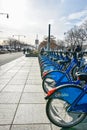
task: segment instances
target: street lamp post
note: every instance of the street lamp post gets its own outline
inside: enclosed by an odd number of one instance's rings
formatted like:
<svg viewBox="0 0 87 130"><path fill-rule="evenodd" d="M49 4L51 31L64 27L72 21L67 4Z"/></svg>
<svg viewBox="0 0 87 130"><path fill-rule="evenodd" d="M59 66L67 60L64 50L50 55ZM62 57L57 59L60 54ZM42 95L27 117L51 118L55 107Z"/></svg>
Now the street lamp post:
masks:
<svg viewBox="0 0 87 130"><path fill-rule="evenodd" d="M0 13L0 15L6 15L6 18L9 18L9 14L7 13Z"/></svg>
<svg viewBox="0 0 87 130"><path fill-rule="evenodd" d="M50 33L51 25L49 23L48 30L48 51L50 51Z"/></svg>
<svg viewBox="0 0 87 130"><path fill-rule="evenodd" d="M18 41L20 42L20 37L24 37L25 38L27 36L23 35L12 35L14 38L15 36L18 37ZM20 43L19 44L19 48L21 48Z"/></svg>

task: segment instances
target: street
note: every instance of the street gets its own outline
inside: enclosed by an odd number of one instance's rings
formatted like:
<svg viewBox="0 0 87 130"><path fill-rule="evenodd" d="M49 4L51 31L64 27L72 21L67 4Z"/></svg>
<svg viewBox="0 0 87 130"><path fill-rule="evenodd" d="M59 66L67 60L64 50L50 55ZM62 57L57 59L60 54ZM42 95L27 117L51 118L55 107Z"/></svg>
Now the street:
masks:
<svg viewBox="0 0 87 130"><path fill-rule="evenodd" d="M0 66L5 64L9 62L22 56L23 56L23 52L18 52L14 53L10 53L4 54L0 54Z"/></svg>

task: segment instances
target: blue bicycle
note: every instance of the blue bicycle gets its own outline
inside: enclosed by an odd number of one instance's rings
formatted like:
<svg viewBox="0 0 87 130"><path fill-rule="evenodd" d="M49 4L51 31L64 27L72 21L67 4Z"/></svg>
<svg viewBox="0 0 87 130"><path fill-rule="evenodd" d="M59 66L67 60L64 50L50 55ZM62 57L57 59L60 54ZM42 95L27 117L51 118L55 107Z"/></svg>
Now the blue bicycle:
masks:
<svg viewBox="0 0 87 130"><path fill-rule="evenodd" d="M59 85L67 83L72 83L79 84L79 82L74 80L76 79L75 72L79 70L78 69L81 65L81 61L82 61L81 59L79 63L77 56L77 53L75 53L74 52L73 57L70 64L69 65L65 71L61 71L59 70L55 71L55 70L50 72L45 75L43 81L42 82L42 86L45 93L46 93L51 89L57 87ZM83 68L87 69L87 65L83 66L82 66L80 70L84 69Z"/></svg>
<svg viewBox="0 0 87 130"><path fill-rule="evenodd" d="M87 73L77 73L77 77L80 78L78 79L85 82L85 84L83 88L81 85L69 84L61 85L57 87L50 90L45 98L46 99L48 100L46 106L46 113L49 120L54 124L60 127L66 128L71 127L76 125L85 119L85 118L87 114Z"/></svg>
<svg viewBox="0 0 87 130"><path fill-rule="evenodd" d="M55 71L60 70L65 70L70 62L71 60L68 55L67 53L63 55L63 51L62 53L61 51L60 56L55 54L56 55L52 55L52 54L48 57L46 56L41 57L43 56L39 56L39 60L41 72L41 76L43 80L45 74L49 73L51 71L57 70ZM49 52L51 53L53 52ZM55 53L57 53L56 51Z"/></svg>

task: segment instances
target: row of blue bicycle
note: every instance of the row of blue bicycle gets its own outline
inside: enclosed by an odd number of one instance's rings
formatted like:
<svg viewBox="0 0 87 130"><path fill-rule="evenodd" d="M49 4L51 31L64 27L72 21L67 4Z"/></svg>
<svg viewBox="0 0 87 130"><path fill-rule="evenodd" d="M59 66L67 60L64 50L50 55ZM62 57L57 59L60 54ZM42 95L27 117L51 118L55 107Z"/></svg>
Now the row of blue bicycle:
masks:
<svg viewBox="0 0 87 130"><path fill-rule="evenodd" d="M83 120L84 120L87 114L87 68L86 53L82 52L68 52L48 51L41 54L39 54L39 62L41 71L42 83L42 87L44 91L47 95L45 98L47 100L46 105L46 113L49 120L54 124L60 127L66 128L74 126L78 124Z"/></svg>

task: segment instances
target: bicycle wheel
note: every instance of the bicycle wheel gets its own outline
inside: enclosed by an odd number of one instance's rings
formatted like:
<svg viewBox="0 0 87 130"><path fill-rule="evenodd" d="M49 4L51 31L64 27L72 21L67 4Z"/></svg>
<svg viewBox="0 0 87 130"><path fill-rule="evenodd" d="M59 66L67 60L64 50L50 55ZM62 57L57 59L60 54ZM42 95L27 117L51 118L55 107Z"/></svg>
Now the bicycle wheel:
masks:
<svg viewBox="0 0 87 130"><path fill-rule="evenodd" d="M76 71L77 73L79 68L76 64L71 71L71 75L73 79L73 80L77 80L76 73Z"/></svg>
<svg viewBox="0 0 87 130"><path fill-rule="evenodd" d="M78 72L87 72L87 64L82 65L80 68L79 66Z"/></svg>
<svg viewBox="0 0 87 130"><path fill-rule="evenodd" d="M42 82L42 86L45 93L46 93L51 89L55 87L57 86L55 85L60 86L58 85L63 84L70 81L70 80L67 74L61 71L51 71L53 72L49 72L44 78Z"/></svg>
<svg viewBox="0 0 87 130"><path fill-rule="evenodd" d="M55 99L50 98L47 103L46 106L46 113L48 118L51 122L57 126L67 128L74 126L81 122L86 116L86 114L85 113L81 113L67 112L67 108L71 105L67 103L69 102L62 101L64 100L57 99L53 98Z"/></svg>
<svg viewBox="0 0 87 130"><path fill-rule="evenodd" d="M76 72L87 72L87 64L85 64L80 67L76 66L72 69L71 74L74 80L77 80Z"/></svg>
<svg viewBox="0 0 87 130"><path fill-rule="evenodd" d="M45 78L42 82L42 86L45 93L46 93L51 89L54 87L55 87L56 82L51 78L47 77L49 78Z"/></svg>

